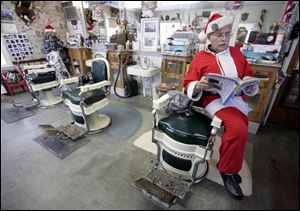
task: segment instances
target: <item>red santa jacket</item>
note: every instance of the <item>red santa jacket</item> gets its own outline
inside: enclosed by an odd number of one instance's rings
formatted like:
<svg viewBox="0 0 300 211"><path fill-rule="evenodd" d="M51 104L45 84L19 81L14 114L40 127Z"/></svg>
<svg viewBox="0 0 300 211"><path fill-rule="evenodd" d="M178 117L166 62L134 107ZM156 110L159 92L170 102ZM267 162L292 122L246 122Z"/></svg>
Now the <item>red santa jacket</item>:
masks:
<svg viewBox="0 0 300 211"><path fill-rule="evenodd" d="M221 100L219 95L202 96L202 91L197 96L193 96L194 89L196 84L201 78L209 73L213 73L220 74L233 77L239 77L241 80L245 77L253 76L253 72L251 69L251 67L239 49L234 47L230 47L222 52L217 53L211 52L208 48L196 54L185 77L184 83L184 87L187 94L191 99L197 101L202 97L202 101L204 106L208 112L213 115L219 110L225 107L235 107L247 116L248 114L248 105L246 102L246 96L240 97L241 96L235 97L231 100L225 105L222 104ZM252 96L258 93L258 85L255 90L247 96Z"/></svg>

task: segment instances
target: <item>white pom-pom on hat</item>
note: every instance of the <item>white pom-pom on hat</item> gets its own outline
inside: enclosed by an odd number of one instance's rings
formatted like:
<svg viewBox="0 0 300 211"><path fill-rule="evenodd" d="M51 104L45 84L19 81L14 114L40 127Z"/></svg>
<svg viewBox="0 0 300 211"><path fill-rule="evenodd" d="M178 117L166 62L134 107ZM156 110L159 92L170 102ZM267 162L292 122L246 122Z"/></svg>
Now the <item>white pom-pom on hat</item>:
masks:
<svg viewBox="0 0 300 211"><path fill-rule="evenodd" d="M199 34L198 38L199 38L200 43L206 43L207 37L207 36L204 31L201 31Z"/></svg>

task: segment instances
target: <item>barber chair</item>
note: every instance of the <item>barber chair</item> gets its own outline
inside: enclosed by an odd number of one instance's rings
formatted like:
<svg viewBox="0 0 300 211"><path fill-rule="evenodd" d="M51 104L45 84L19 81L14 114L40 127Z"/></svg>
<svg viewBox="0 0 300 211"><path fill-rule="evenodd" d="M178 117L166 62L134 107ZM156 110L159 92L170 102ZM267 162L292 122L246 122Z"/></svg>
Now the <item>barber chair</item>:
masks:
<svg viewBox="0 0 300 211"><path fill-rule="evenodd" d="M98 115L97 111L102 108L109 104L109 100L107 99L110 89L110 67L108 61L104 58L96 58L92 60L91 67L91 73L93 80L93 84L88 84L78 87L74 90L66 91L62 91L62 96L66 105L71 111L72 118L74 121L75 125L86 129L90 133L99 132L111 124L111 119L109 116L102 114ZM72 83L79 83L80 76L67 79L63 79L59 82L61 83L60 87L69 85Z"/></svg>
<svg viewBox="0 0 300 211"><path fill-rule="evenodd" d="M53 106L57 104L62 102L61 98L56 96L52 93L54 88L59 86L59 82L57 79L56 74L56 70L54 67L48 68L46 64L40 64L38 65L26 65L23 67L23 71L25 74L25 78L32 96L34 101L38 103L39 106L46 107ZM42 101L40 98L38 93L42 92L43 96L43 97Z"/></svg>
<svg viewBox="0 0 300 211"><path fill-rule="evenodd" d="M153 117L152 138L152 142L156 144L157 148L157 162L154 166L149 174L145 177L140 178L133 182L134 186L152 200L167 208L176 203L177 199L183 200L190 190L192 185L200 182L206 177L208 170L208 161L212 156L212 150L216 136L218 130L221 126L222 121L216 116L212 117L207 113L201 107L193 106L193 115L180 114L176 113L170 113L167 115L159 118L160 110L170 103L171 95L165 94L158 99L153 101L153 109L152 113Z"/></svg>

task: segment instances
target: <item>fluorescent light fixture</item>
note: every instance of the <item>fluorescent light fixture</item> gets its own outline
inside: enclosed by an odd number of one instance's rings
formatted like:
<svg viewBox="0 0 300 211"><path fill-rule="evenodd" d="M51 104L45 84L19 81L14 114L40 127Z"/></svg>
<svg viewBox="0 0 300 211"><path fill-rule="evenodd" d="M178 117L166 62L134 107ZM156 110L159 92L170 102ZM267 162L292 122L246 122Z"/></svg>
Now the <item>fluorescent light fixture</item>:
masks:
<svg viewBox="0 0 300 211"><path fill-rule="evenodd" d="M185 4L185 5L187 4L191 4L198 3L201 1L184 1L184 3L182 2L178 3L177 1L158 1L158 5L161 6L171 6Z"/></svg>
<svg viewBox="0 0 300 211"><path fill-rule="evenodd" d="M125 8L132 9L141 9L141 1L125 1Z"/></svg>

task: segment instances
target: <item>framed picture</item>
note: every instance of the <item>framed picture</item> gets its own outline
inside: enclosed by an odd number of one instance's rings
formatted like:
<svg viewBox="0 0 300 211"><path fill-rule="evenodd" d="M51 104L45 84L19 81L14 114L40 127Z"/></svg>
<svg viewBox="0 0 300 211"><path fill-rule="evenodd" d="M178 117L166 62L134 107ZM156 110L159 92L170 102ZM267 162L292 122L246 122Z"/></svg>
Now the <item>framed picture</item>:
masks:
<svg viewBox="0 0 300 211"><path fill-rule="evenodd" d="M144 51L157 51L158 47L160 46L159 43L159 18L143 18L145 19L141 19L141 33L142 37L141 44L141 50Z"/></svg>
<svg viewBox="0 0 300 211"><path fill-rule="evenodd" d="M2 9L1 14L1 21L8 22L13 22L12 12L10 11L3 11Z"/></svg>

